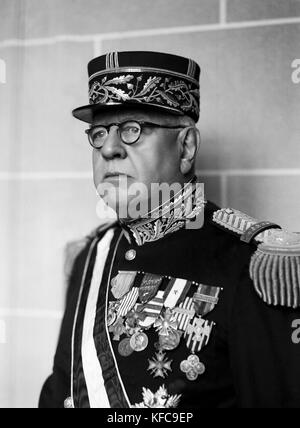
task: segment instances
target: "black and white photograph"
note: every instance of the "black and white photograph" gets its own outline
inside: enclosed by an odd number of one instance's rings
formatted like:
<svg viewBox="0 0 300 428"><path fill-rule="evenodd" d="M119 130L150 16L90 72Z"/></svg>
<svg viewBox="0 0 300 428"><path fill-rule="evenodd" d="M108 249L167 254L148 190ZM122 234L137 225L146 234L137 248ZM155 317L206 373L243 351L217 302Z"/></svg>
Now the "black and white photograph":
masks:
<svg viewBox="0 0 300 428"><path fill-rule="evenodd" d="M0 0L0 404L0 408L68 409L85 408L102 409L99 422L142 426L148 423L200 423L204 409L300 408L300 0L37 0Z"/></svg>

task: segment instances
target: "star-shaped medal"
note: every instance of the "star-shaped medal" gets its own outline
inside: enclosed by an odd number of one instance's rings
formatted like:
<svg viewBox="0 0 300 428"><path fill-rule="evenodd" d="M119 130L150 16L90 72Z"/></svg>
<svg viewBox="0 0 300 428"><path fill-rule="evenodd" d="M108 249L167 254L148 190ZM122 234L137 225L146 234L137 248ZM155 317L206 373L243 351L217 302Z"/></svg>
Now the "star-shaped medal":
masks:
<svg viewBox="0 0 300 428"><path fill-rule="evenodd" d="M172 331L177 330L178 326L178 322L174 319L174 315L171 309L167 308L164 314L160 316L160 318L155 321L154 326L161 337L162 336L168 336Z"/></svg>
<svg viewBox="0 0 300 428"><path fill-rule="evenodd" d="M150 373L155 377L160 377L164 378L168 375L168 371L172 371L171 367L172 361L173 360L170 361L165 358L166 354L161 351L155 354L156 358L151 359L153 360L148 360L149 364L148 370L152 372Z"/></svg>

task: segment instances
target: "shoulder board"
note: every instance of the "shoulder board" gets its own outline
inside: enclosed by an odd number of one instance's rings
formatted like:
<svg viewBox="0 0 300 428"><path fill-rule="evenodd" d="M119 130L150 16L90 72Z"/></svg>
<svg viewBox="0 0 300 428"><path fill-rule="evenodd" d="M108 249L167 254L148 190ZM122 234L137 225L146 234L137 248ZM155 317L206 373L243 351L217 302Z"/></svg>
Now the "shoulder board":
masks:
<svg viewBox="0 0 300 428"><path fill-rule="evenodd" d="M239 211L228 208L214 211L212 222L224 229L240 236L240 240L249 243L253 242L258 246L256 251L251 258L250 267L250 276L253 281L255 289L261 299L266 303L270 305L281 306L296 308L300 307L300 234L288 232L280 229L278 225L267 221L261 222Z"/></svg>
<svg viewBox="0 0 300 428"><path fill-rule="evenodd" d="M232 232L238 235L242 241L249 243L252 241L259 243L263 242L270 234L270 230L275 229L279 229L280 226L271 222L267 221L259 221L255 219L240 211L229 208L225 208L214 212L212 220L215 224L224 229Z"/></svg>

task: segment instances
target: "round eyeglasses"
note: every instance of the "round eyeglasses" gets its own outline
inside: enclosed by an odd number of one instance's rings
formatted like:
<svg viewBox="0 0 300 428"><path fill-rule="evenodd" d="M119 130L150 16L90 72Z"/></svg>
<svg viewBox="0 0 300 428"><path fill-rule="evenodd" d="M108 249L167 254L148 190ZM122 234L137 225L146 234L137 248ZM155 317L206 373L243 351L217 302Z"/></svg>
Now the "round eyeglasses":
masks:
<svg viewBox="0 0 300 428"><path fill-rule="evenodd" d="M123 143L130 145L136 143L139 139L145 127L154 127L171 129L175 129L184 128L181 126L173 126L161 125L150 122L134 121L127 121L120 123L114 123L107 125L97 125L93 126L85 131L88 136L89 142L93 148L101 149L109 134L111 126L117 126L117 131Z"/></svg>

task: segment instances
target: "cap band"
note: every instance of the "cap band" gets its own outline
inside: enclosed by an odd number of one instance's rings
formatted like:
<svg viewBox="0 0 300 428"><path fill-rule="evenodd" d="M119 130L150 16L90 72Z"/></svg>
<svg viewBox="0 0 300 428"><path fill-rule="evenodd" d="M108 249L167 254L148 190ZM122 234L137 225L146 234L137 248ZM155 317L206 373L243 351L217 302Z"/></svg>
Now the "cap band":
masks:
<svg viewBox="0 0 300 428"><path fill-rule="evenodd" d="M199 90L196 85L188 81L173 76L159 75L147 72L140 73L128 74L112 74L106 75L100 79L94 79L89 91L89 101L91 105L100 104L133 102L140 105L147 104L154 106L169 108L177 111L182 114L187 114L191 116L196 120L199 109Z"/></svg>

